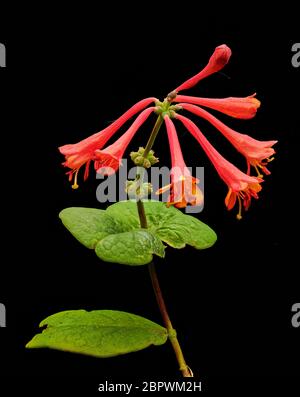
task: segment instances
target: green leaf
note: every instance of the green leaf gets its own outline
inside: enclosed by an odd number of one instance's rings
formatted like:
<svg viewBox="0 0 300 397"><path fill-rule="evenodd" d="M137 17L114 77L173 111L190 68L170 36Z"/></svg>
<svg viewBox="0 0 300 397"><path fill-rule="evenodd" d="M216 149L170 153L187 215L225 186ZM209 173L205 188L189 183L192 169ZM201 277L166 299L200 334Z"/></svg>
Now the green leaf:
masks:
<svg viewBox="0 0 300 397"><path fill-rule="evenodd" d="M145 210L149 229L141 229L135 201L124 201L109 206L105 211L97 209L85 208L68 208L61 211L60 216L63 223L76 239L88 248L95 249L98 257L105 261L129 265L143 265L151 262L153 254L164 257L164 247L162 241L175 248L182 248L187 244L199 249L208 248L214 244L217 238L216 234L211 228L194 217L184 214L179 210L173 207L167 208L164 202L152 201L144 201Z"/></svg>
<svg viewBox="0 0 300 397"><path fill-rule="evenodd" d="M156 233L162 241L175 248L184 248L187 244L192 246L197 249L205 249L211 247L216 241L217 237L215 233L209 226L190 215L184 215L180 213L182 217L177 214L170 219L166 221L156 229Z"/></svg>
<svg viewBox="0 0 300 397"><path fill-rule="evenodd" d="M143 265L152 261L153 258L152 254L155 254L161 257L164 257L164 246L159 238L144 229L107 236L99 242L96 247L96 253L98 257L107 262L131 265Z"/></svg>
<svg viewBox="0 0 300 397"><path fill-rule="evenodd" d="M137 205L135 201L122 201L111 205L107 207L106 212L109 215L113 218L118 220L123 224L124 231L128 231L140 228L140 223L137 209Z"/></svg>
<svg viewBox="0 0 300 397"><path fill-rule="evenodd" d="M88 312L84 310L74 310L60 312L50 316L40 323L40 327L46 327L42 332L34 336L32 340L25 346L28 348L49 348L99 357L104 358L137 351L145 348L151 345L161 345L165 343L167 339L167 330L161 326L145 318L129 313L118 311L104 310Z"/></svg>
<svg viewBox="0 0 300 397"><path fill-rule="evenodd" d="M103 238L111 234L119 233L124 230L122 228L115 219L111 217L103 210L91 208L72 207L64 209L60 212L59 216L65 226L78 241L88 248L94 249L97 243Z"/></svg>
<svg viewBox="0 0 300 397"><path fill-rule="evenodd" d="M167 207L165 203L154 201L144 201L144 205L149 229L163 241L174 248L183 248L187 244L199 249L205 249L210 247L216 242L217 238L216 234L209 226L192 216L183 214L182 212L174 207ZM136 203L132 201L123 201L112 205L107 208L106 212L115 219L120 219L121 214L126 214L122 220L122 223L129 219L130 225L134 225L134 218L138 223L138 215L136 209Z"/></svg>

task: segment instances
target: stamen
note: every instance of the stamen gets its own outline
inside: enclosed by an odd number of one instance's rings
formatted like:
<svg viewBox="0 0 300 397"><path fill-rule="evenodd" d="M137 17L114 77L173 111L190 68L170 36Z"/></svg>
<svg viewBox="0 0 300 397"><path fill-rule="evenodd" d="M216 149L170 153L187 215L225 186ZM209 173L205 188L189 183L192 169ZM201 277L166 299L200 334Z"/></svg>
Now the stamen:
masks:
<svg viewBox="0 0 300 397"><path fill-rule="evenodd" d="M242 208L242 204L241 199L238 195L237 199L238 197L239 206L239 210L237 215L236 216L237 219L240 220L242 219L242 214L241 216Z"/></svg>
<svg viewBox="0 0 300 397"><path fill-rule="evenodd" d="M263 176L260 172L258 168L258 166L262 168L263 168L259 163L258 165L254 165L254 167L257 173L257 175L259 178L263 178Z"/></svg>
<svg viewBox="0 0 300 397"><path fill-rule="evenodd" d="M77 177L79 170L78 168L75 172L74 181L73 186L72 184L72 189L78 189L79 185L77 183Z"/></svg>

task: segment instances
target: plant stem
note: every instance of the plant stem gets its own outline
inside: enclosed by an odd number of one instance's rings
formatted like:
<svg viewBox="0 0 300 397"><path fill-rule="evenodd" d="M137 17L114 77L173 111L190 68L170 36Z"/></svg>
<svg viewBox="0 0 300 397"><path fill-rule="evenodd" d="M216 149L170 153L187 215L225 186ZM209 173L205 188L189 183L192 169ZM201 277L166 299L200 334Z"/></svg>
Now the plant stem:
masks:
<svg viewBox="0 0 300 397"><path fill-rule="evenodd" d="M146 158L150 151L153 145L157 135L163 122L163 117L160 115L159 115L154 126L148 141L146 145L145 150L143 156Z"/></svg>
<svg viewBox="0 0 300 397"><path fill-rule="evenodd" d="M175 329L173 327L169 316L167 310L162 293L157 275L154 263L152 261L148 266L153 288L159 308L164 324L168 332L168 336L174 350L179 367L183 377L193 377L192 373L185 361L181 347L179 343ZM163 122L163 117L159 115L154 126L146 146L144 153L144 157L146 158L153 145L157 135ZM137 206L140 222L141 228L147 228L147 219L143 202L141 200L137 200ZM142 179L143 177L143 173L139 173L139 178Z"/></svg>
<svg viewBox="0 0 300 397"><path fill-rule="evenodd" d="M140 221L141 228L147 228L147 220L145 212L145 209L142 201L140 200L138 200L137 203L138 213Z"/></svg>
<svg viewBox="0 0 300 397"><path fill-rule="evenodd" d="M172 325L170 318L168 314L164 299L162 293L158 279L157 274L154 263L152 261L148 266L149 271L154 291L156 298L164 324L167 329L169 337L171 343L177 359L181 373L182 373L183 377L191 377L193 376L190 370L185 361L181 347L177 338L176 332Z"/></svg>

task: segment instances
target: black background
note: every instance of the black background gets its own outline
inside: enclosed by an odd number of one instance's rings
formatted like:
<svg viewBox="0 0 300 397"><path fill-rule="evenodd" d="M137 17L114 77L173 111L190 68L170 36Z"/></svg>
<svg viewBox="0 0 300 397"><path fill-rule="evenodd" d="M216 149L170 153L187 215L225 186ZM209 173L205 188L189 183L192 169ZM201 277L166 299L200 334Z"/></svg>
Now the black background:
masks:
<svg viewBox="0 0 300 397"><path fill-rule="evenodd" d="M39 16L13 22L1 31L0 40L7 46L7 68L0 70L1 93L2 225L4 238L0 278L0 301L7 307L7 329L0 329L1 375L35 383L43 376L48 376L47 385L62 381L70 387L80 383L92 389L102 380L172 378L178 376L176 361L168 344L129 355L103 360L53 351L40 350L26 351L23 347L37 331L39 321L54 312L71 309L112 309L130 311L161 323L145 267L136 268L101 263L94 254L78 244L61 225L56 214L67 206L98 206L95 196L97 182L93 175L76 191L72 191L60 163L62 159L57 150L57 146L78 141L101 129L140 99L150 96L161 98L204 66L216 46L225 43L231 47L233 54L229 64L223 72L206 79L186 94L207 97L246 96L256 92L263 105L255 119L248 121L219 117L231 127L263 140L278 139L276 160L269 166L273 174L266 178L260 198L239 223L235 218L235 212L227 212L224 203L226 188L194 139L179 128L183 152L189 166L205 166L205 207L199 218L210 225L218 234L218 243L208 251L198 252L190 248L180 251L168 249L165 261L157 260L157 268L169 310L189 365L208 390L221 386L250 388L260 382L270 387L284 377L283 385L288 385L299 373L299 330L291 326L291 306L300 300L297 252L297 169L299 69L291 66L291 44L299 42L291 12L276 19L256 15L246 18L243 10L227 19L221 12L209 15L197 12L192 3L187 2L179 9L154 7L141 9L116 6L114 11L78 10L62 15L60 10L39 10ZM228 159L243 168L244 161L217 132L201 119L198 124L210 140ZM154 146L162 164L170 164L166 136L162 131ZM129 150L144 144L151 127L150 121L137 135ZM93 383L82 379L88 376L96 377ZM3 13L2 26L8 21ZM77 380L66 380L68 376L75 376Z"/></svg>

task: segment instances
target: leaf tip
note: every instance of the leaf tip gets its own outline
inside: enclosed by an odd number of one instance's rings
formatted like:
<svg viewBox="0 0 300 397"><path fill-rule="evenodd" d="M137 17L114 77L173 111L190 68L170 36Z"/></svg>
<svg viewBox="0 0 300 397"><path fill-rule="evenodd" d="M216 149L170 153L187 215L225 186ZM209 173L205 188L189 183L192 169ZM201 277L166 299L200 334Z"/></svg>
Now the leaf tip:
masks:
<svg viewBox="0 0 300 397"><path fill-rule="evenodd" d="M35 342L36 337L34 336L25 346L26 349L30 349L38 347L37 346Z"/></svg>

